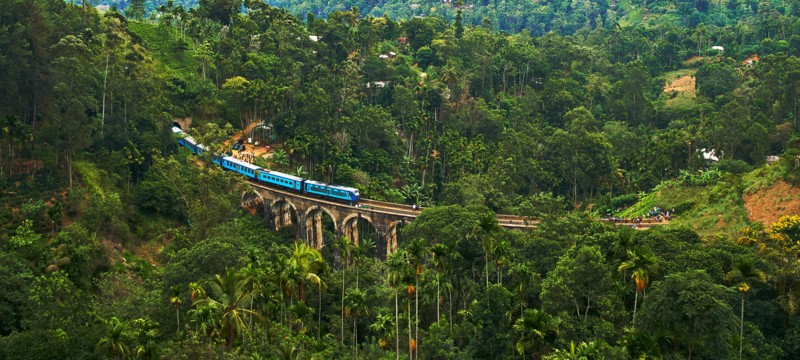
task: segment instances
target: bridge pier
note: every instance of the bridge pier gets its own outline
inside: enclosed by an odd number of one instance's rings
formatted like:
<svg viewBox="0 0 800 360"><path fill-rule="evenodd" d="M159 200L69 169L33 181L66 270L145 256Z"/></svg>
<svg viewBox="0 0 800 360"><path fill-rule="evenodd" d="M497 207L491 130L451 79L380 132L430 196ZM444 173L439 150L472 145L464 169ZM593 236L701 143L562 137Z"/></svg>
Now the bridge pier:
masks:
<svg viewBox="0 0 800 360"><path fill-rule="evenodd" d="M281 223L282 227L288 227L293 225L292 220L291 212L291 208L289 204L285 201L281 206Z"/></svg>
<svg viewBox="0 0 800 360"><path fill-rule="evenodd" d="M313 211L305 215L304 227L299 237L304 240L307 245L316 249L319 250L324 246L322 219L322 211ZM301 229L298 229L299 232Z"/></svg>
<svg viewBox="0 0 800 360"><path fill-rule="evenodd" d="M341 227L342 231L341 235L348 239L354 246L358 246L360 242L360 239L358 225L358 220L361 218L360 213L357 217L353 217L345 220Z"/></svg>

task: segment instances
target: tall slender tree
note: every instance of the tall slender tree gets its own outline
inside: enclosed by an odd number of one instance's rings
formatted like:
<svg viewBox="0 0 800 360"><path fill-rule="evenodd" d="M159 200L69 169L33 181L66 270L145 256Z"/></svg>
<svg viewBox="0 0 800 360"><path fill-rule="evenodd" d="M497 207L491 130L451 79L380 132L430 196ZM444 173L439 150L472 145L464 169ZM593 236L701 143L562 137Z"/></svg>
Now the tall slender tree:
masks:
<svg viewBox="0 0 800 360"><path fill-rule="evenodd" d="M618 266L618 271L621 273L632 271L631 278L634 282L636 290L634 304L633 318L632 321L634 328L636 321L636 315L639 293L644 292L649 283L650 275L657 270L657 261L654 255L646 249L639 248L632 250L628 250L628 259Z"/></svg>
<svg viewBox="0 0 800 360"><path fill-rule="evenodd" d="M755 282L762 282L766 281L765 273L756 268L752 260L748 259L742 259L735 264L733 269L726 274L726 280L735 284L740 295L741 300L740 311L739 344L739 359L742 359L743 347L743 325L745 300L751 289L751 284Z"/></svg>

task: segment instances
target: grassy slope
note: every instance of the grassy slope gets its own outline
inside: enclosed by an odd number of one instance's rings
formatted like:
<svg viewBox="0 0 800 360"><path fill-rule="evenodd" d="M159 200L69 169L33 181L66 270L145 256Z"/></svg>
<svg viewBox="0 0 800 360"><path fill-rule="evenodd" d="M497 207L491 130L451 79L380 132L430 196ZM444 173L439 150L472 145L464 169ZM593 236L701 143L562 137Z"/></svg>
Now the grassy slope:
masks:
<svg viewBox="0 0 800 360"><path fill-rule="evenodd" d="M618 216L629 217L644 215L655 206L676 210L677 215L673 220L673 224L689 226L703 235L710 236L719 235L736 237L741 229L753 225L757 220L749 218L745 199L755 194L765 197L775 197L774 187L780 184L787 186L781 181L786 178L787 168L779 164L769 166L765 166L743 175L726 174L717 184L706 186L695 186L679 184L675 181L665 182L658 186L651 192L640 198L638 202L629 208L622 211ZM781 212L781 209L791 209L797 206L798 198L776 198L771 201L782 205L773 209L764 209L768 211Z"/></svg>
<svg viewBox="0 0 800 360"><path fill-rule="evenodd" d="M172 28L165 29L152 24L130 21L128 26L131 31L143 39L144 44L152 55L157 59L158 63L170 71L178 74L182 77L189 77L196 73L197 64L194 58L194 51L189 43L185 51L180 45L182 42L179 34L176 29Z"/></svg>

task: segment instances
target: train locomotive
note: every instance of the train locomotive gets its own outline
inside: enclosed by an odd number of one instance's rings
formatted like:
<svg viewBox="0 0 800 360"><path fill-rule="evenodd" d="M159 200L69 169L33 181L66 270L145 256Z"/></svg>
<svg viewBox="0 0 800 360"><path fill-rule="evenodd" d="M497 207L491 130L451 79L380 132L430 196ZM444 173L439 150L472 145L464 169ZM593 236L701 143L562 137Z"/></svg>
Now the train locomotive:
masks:
<svg viewBox="0 0 800 360"><path fill-rule="evenodd" d="M238 173L250 179L275 187L329 200L356 205L360 199L359 190L351 187L328 184L287 174L280 172L266 169L229 156L212 156L212 161L226 170ZM178 139L178 144L188 149L194 154L201 155L207 148L177 127L173 125L172 132Z"/></svg>

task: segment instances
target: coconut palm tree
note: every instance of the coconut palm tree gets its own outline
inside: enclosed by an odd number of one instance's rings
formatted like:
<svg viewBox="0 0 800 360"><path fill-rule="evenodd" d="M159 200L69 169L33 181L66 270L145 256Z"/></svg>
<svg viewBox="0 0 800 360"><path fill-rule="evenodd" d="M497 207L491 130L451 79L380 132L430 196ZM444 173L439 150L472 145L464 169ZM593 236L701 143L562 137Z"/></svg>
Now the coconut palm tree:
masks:
<svg viewBox="0 0 800 360"><path fill-rule="evenodd" d="M221 275L215 275L211 284L212 291L216 298L208 297L199 301L198 304L206 305L210 305L221 309L219 322L221 325L221 335L225 336L226 345L229 349L233 348L239 333L243 331L249 331L246 321L248 316L252 316L258 320L264 319L260 313L253 311L248 308L251 302L250 300L253 295L249 285L251 279L240 272L232 269L227 269L225 273Z"/></svg>
<svg viewBox="0 0 800 360"><path fill-rule="evenodd" d="M291 258L289 258L289 265L297 269L298 276L296 280L298 291L299 300L305 301L305 282L308 281L315 285L322 286L324 285L319 275L326 269L327 265L320 252L315 249L310 247L304 243L296 241L294 245L294 249Z"/></svg>
<svg viewBox="0 0 800 360"><path fill-rule="evenodd" d="M733 283L738 284L738 290L741 297L740 327L739 342L739 359L742 359L743 345L743 327L744 307L745 299L751 288L750 284L754 282L762 282L766 281L766 277L764 273L755 267L751 259L742 259L736 263L733 269L726 274L726 280Z"/></svg>
<svg viewBox="0 0 800 360"><path fill-rule="evenodd" d="M546 353L558 337L559 333L560 318L554 317L542 310L534 309L526 309L523 313L521 317L516 320L513 326L513 330L520 336L516 344L517 351L521 354L523 359L526 358L527 351L530 351L534 358L539 358Z"/></svg>
<svg viewBox="0 0 800 360"><path fill-rule="evenodd" d="M111 319L105 322L106 328L106 335L100 339L97 346L105 349L109 356L117 359L126 358L129 354L129 347L124 343L124 339L127 335L128 329L128 325L121 321L116 317L112 317Z"/></svg>
<svg viewBox="0 0 800 360"><path fill-rule="evenodd" d="M619 265L618 270L621 273L632 270L631 278L634 282L636 290L635 295L634 307L632 323L635 328L636 313L638 302L638 297L640 292L644 292L649 283L650 274L657 270L657 259L649 250L642 248L638 248L633 250L628 250L628 259Z"/></svg>

